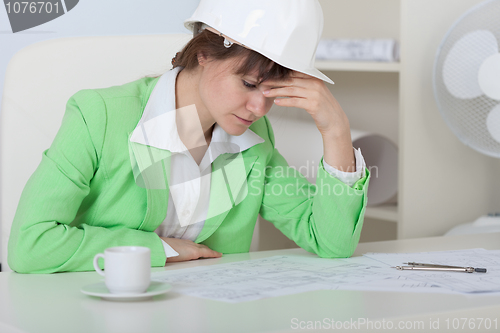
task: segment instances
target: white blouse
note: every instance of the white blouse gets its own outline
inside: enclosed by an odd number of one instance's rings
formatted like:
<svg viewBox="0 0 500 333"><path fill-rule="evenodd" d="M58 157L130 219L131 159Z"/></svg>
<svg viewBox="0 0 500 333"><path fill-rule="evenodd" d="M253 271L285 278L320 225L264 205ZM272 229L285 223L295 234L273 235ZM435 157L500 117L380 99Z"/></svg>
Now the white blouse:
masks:
<svg viewBox="0 0 500 333"><path fill-rule="evenodd" d="M241 136L232 136L225 132L217 123L214 127L211 142L199 165L195 161L182 141L179 136L176 123L176 112L190 113L185 117L193 120L199 119L194 105L175 110L175 84L177 75L182 68L178 67L167 72L161 76L151 94L139 123L133 132L130 141L162 149L168 150L172 153L170 163L170 174L168 179L170 194L169 194L167 215L162 223L155 231L160 237L168 237L195 240L201 231L207 218L210 194L211 176L211 166L213 161L222 154L229 153L238 153L266 141L248 128ZM338 170L323 161L324 168L328 173L350 186L360 179L364 177L366 164L360 150L354 148L356 161L356 172L351 173ZM167 258L179 255L167 243L162 240Z"/></svg>

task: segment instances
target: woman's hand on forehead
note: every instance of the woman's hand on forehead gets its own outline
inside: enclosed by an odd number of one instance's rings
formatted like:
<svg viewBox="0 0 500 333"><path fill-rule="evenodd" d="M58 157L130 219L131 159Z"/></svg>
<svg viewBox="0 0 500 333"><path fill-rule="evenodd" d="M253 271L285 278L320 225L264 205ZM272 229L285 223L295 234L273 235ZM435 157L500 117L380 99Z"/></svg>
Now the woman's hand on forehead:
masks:
<svg viewBox="0 0 500 333"><path fill-rule="evenodd" d="M312 116L320 132L324 135L333 135L333 133L350 132L349 123L347 117L339 104L323 81L317 78L293 70L291 77L285 80L267 80L261 84L267 88L262 91L265 97L274 98L275 104L287 107L295 107L304 109Z"/></svg>
<svg viewBox="0 0 500 333"><path fill-rule="evenodd" d="M303 73L293 72L291 76L288 80L270 80L265 82L271 88L263 90L263 95L270 98L274 98L274 103L280 106L301 108L308 112L314 120L317 127L323 138L324 152L324 161L330 165L340 170L355 170L355 159L352 147L349 120L338 102L323 81L317 78L309 76Z"/></svg>

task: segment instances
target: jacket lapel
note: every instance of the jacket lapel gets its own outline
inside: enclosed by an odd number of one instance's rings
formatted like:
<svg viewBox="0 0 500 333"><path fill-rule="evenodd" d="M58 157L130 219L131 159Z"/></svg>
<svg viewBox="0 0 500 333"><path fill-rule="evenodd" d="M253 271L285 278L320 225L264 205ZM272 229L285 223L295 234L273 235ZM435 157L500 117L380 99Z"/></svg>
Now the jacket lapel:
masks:
<svg viewBox="0 0 500 333"><path fill-rule="evenodd" d="M171 160L170 159L171 153L167 150L160 149L130 141L129 136L129 154L136 184L146 189L147 197L147 207L146 214L139 228L139 229L149 231L154 231L165 218L167 211L169 192L169 180Z"/></svg>
<svg viewBox="0 0 500 333"><path fill-rule="evenodd" d="M207 218L203 227L196 240L197 243L202 242L213 234L233 207L243 201L248 193L247 177L259 156L248 156L244 157L242 153L229 154L227 153L219 156L212 164L212 174L209 206Z"/></svg>

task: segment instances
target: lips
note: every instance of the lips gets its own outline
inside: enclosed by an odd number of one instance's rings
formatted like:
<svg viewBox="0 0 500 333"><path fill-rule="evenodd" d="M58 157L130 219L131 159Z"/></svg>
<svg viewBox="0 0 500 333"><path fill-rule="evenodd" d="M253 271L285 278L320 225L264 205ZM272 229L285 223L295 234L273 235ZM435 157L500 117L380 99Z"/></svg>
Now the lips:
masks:
<svg viewBox="0 0 500 333"><path fill-rule="evenodd" d="M244 119L244 118L239 117L235 115L235 117L236 117L241 121L245 123L249 124L253 123L253 121Z"/></svg>

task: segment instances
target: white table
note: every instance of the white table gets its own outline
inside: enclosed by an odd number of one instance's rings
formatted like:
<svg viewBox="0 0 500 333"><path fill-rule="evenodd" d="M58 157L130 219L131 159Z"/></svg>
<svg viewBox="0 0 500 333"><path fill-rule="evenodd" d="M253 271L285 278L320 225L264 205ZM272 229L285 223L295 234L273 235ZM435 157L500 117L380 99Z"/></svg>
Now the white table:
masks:
<svg viewBox="0 0 500 333"><path fill-rule="evenodd" d="M130 332L275 332L295 331L302 321L302 328L309 321L320 321L333 319L337 321L356 321L360 318L373 321L372 325L382 325L389 320L395 325L402 323L409 326L426 325L413 331L427 332L432 322L435 327L438 320L440 331L446 329L447 321L451 331L474 332L500 332L500 296L386 292L333 290L309 292L236 304L231 304L181 295L173 291L149 301L125 303L105 301L81 294L80 287L101 281L101 277L94 272L41 275L28 275L12 273L0 273L0 333L23 332L82 332L86 333L113 332L125 333ZM500 249L500 233L464 236L440 237L369 243L360 244L354 255L360 255L367 252L410 252L433 251L475 248ZM166 268L157 268L152 271L209 265L281 255L315 256L301 249L268 251L229 255L220 258L168 264ZM482 317L497 321L497 329L452 330L453 318L465 318L469 320ZM345 331L372 331L383 332L383 329L366 330L367 329L345 329Z"/></svg>

